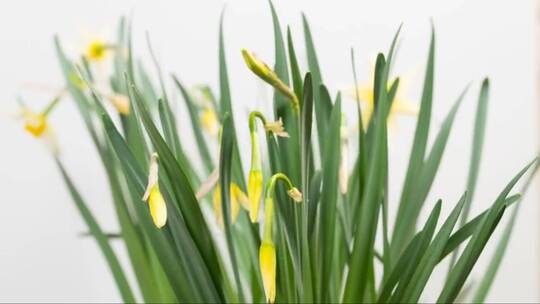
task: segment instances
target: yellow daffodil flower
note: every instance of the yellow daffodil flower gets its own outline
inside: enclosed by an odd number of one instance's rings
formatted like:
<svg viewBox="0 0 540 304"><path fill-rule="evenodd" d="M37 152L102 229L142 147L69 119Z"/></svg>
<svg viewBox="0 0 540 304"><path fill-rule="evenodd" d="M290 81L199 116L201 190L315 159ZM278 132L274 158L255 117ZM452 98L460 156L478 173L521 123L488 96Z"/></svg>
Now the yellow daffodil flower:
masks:
<svg viewBox="0 0 540 304"><path fill-rule="evenodd" d="M372 65L371 73L369 82L363 84L359 84L353 88L346 89L345 93L355 100L357 96L362 104L362 122L365 129L368 125L374 110L374 86L373 88L375 73L375 67ZM412 115L417 115L419 110L418 106L408 100L404 93L405 92L406 82L404 79L400 78L400 83L397 89L388 117L388 123L390 128L395 127L395 117L397 114ZM389 89L394 80L389 82L387 90Z"/></svg>
<svg viewBox="0 0 540 304"><path fill-rule="evenodd" d="M215 111L209 106L205 106L201 114L200 115L200 120L203 127L208 133L210 136L215 137L218 133L220 123L219 122L218 117Z"/></svg>
<svg viewBox="0 0 540 304"><path fill-rule="evenodd" d="M49 147L54 154L58 154L59 150L58 145L55 134L52 128L48 122L48 116L57 105L61 99L64 93L62 90L49 104L42 112L35 112L21 102L21 106L22 108L19 116L24 122L24 129L29 133L36 138L43 138L45 142Z"/></svg>
<svg viewBox="0 0 540 304"><path fill-rule="evenodd" d="M24 125L25 130L35 137L37 138L41 137L44 133L48 126L47 120L45 115L39 113L35 113L30 110L26 108L22 110L22 115L25 122Z"/></svg>
<svg viewBox="0 0 540 304"><path fill-rule="evenodd" d="M151 216L155 226L160 229L166 224L167 218L167 209L165 201L162 194L159 189L158 172L158 155L155 153L153 153L151 159L148 180L148 184L145 192L143 196L142 200L148 202Z"/></svg>
<svg viewBox="0 0 540 304"><path fill-rule="evenodd" d="M239 187L236 183L230 183L230 192L231 208L230 212L231 216L231 223L235 223L238 217L240 210L240 206L247 210L249 207L249 203L248 199L246 195ZM223 228L223 216L221 194L221 188L218 183L215 189L213 197L214 211L215 209L216 219L220 228Z"/></svg>
<svg viewBox="0 0 540 304"><path fill-rule="evenodd" d="M296 112L299 112L299 103L298 98L291 88L285 84L269 66L247 50L242 48L241 52L245 62L249 69L254 73L260 78L272 86L278 91L291 100L293 108Z"/></svg>
<svg viewBox="0 0 540 304"><path fill-rule="evenodd" d="M103 61L107 56L109 52L112 48L112 46L105 41L101 39L97 38L93 38L87 45L85 51L85 56L89 61L98 62Z"/></svg>
<svg viewBox="0 0 540 304"><path fill-rule="evenodd" d="M273 241L273 234L272 229L273 225L274 207L273 195L276 182L280 180L284 181L288 188L287 194L296 202L302 202L302 193L296 188L292 184L289 178L282 173L277 173L270 178L266 186L265 199L264 228L263 237L259 251L259 263L263 285L267 302L272 303L275 301L276 289L276 252Z"/></svg>

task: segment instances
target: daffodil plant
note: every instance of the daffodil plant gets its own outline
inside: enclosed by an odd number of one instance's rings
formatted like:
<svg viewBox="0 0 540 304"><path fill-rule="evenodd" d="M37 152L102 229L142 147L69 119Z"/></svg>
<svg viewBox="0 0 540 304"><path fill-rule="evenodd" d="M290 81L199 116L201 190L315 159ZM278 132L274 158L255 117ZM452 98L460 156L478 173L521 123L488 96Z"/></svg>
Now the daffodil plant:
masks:
<svg viewBox="0 0 540 304"><path fill-rule="evenodd" d="M219 40L219 95L209 86L186 87L176 76L165 78L151 48L154 79L132 49L130 25L122 18L115 43L93 41L86 52L72 59L66 55L58 38L55 42L60 65L65 78L64 90L77 108L103 165L120 231L105 231L69 176L60 156L54 156L75 204L108 263L123 302L167 302L212 303L232 302L305 303L388 303L428 301L449 302L468 300L483 302L495 277L514 222L510 220L494 257L481 255L486 243L499 232L498 223L512 209L512 219L516 216L521 195L528 183L521 181L523 175L531 177L537 166L536 158L512 178L485 211L471 215L485 130L489 87L487 78L480 86L473 139L470 145L471 160L469 166L467 183L462 192L433 202L427 199L437 174L464 92L459 96L436 134L430 134L434 83L435 33L431 37L421 97L417 105L411 106L399 92L400 80L391 70L399 30L392 42L388 52L377 56L371 83L362 87L354 86L351 98L328 89L315 49L315 39L304 16L305 57L297 55L290 28L284 35L274 7L270 3L274 32L275 61L272 67L246 50L227 50L221 24ZM389 197L388 124L398 112L415 113L417 121L407 169L399 197ZM226 50L244 59L248 70L274 90L272 112L250 106L251 114L233 111L241 101L232 98ZM61 106L56 98L43 112L23 111L24 127L32 136L41 137L49 127L51 111ZM437 299L426 299L423 293L434 270L443 267L448 276L438 283L429 283L440 292ZM112 65L107 84L97 83L94 66L108 56ZM119 235L128 253L127 261L121 263L110 243L110 235ZM480 257L491 259L487 270L476 276L472 285L471 271ZM342 102L355 102L357 111L343 115ZM357 84L354 55L351 51L351 79ZM178 112L186 110L190 121L179 121ZM186 135L191 129L196 144L187 142ZM128 278L124 267L132 267L133 280ZM524 188L513 194L514 187L520 180ZM451 211L445 219L441 215L442 206ZM307 66L300 66L298 57L306 58ZM427 220L420 216L423 210L429 213ZM429 135L435 135L433 144L428 144ZM249 142L252 149L241 153ZM250 137L240 135L247 129Z"/></svg>

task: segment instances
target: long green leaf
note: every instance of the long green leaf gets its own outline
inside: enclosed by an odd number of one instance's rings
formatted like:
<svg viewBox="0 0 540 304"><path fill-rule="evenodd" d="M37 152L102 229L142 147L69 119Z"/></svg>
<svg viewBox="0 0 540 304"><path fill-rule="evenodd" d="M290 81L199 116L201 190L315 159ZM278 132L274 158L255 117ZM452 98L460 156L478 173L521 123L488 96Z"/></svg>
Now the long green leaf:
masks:
<svg viewBox="0 0 540 304"><path fill-rule="evenodd" d="M505 228L488 266L487 270L484 275L478 286L478 288L473 298L473 301L479 303L483 303L491 287L506 251L517 217L521 203L514 207L514 208L510 218ZM539 163L537 162L520 191L523 195L528 189L528 188L537 172Z"/></svg>
<svg viewBox="0 0 540 304"><path fill-rule="evenodd" d="M70 193L76 206L94 238L95 238L110 268L121 295L124 302L131 303L135 302L135 298L120 263L108 241L107 236L105 235L81 196L69 177L59 159L55 159Z"/></svg>
<svg viewBox="0 0 540 304"><path fill-rule="evenodd" d="M458 219L465 202L467 194L465 193L456 205L442 226L429 247L426 251L422 259L415 267L416 269L412 278L409 284L410 288L407 290L402 299L403 302L418 302L422 292L433 270L438 262L438 258L442 252L447 241Z"/></svg>
<svg viewBox="0 0 540 304"><path fill-rule="evenodd" d="M462 287L465 281L481 253L486 243L490 237L494 228L493 224L500 219L500 215L506 207L505 200L510 191L522 176L537 160L535 159L519 172L509 183L499 195L478 228L475 232L449 275L446 283L438 299L438 302L452 302L458 294Z"/></svg>
<svg viewBox="0 0 540 304"><path fill-rule="evenodd" d="M406 214L410 204L411 197L414 193L415 184L419 175L422 171L426 149L429 130L433 95L434 69L435 43L435 32L432 30L430 47L428 57L420 108L412 149L410 155L409 163L403 187L398 211L392 237L392 256L395 257L399 255L410 236L416 221L416 217L407 217Z"/></svg>
<svg viewBox="0 0 540 304"><path fill-rule="evenodd" d="M226 239L234 275L237 285L238 301L241 302L245 301L244 299L243 290L238 269L238 265L236 251L233 240L231 218L230 186L231 174L231 167L233 146L235 145L231 126L232 122L229 115L226 114L224 118L220 157L220 179L219 179L221 194L222 213Z"/></svg>

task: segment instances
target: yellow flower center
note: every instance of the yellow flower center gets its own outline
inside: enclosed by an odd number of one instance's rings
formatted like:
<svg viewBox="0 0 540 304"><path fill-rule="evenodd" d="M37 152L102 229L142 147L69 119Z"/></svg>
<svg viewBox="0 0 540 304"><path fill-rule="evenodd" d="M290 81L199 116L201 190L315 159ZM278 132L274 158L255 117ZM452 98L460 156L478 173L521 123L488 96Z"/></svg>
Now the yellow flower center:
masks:
<svg viewBox="0 0 540 304"><path fill-rule="evenodd" d="M95 40L91 42L90 42L87 48L86 55L86 56L89 60L96 61L100 61L104 59L107 53L108 48L104 41L100 40Z"/></svg>
<svg viewBox="0 0 540 304"><path fill-rule="evenodd" d="M31 134L36 137L38 137L42 136L47 127L47 124L45 116L28 112L27 111L24 115L25 119L25 123L24 127L26 131L27 131Z"/></svg>

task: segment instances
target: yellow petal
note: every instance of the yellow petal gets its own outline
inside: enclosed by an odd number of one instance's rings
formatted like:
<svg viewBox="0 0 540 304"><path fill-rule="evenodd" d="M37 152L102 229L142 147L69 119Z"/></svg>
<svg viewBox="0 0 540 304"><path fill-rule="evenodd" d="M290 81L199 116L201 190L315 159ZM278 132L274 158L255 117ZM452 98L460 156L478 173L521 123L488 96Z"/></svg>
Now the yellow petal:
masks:
<svg viewBox="0 0 540 304"><path fill-rule="evenodd" d="M239 205L240 206L246 210L249 210L249 200L247 196L240 188L236 183L231 183L231 196L234 196Z"/></svg>
<svg viewBox="0 0 540 304"><path fill-rule="evenodd" d="M237 184L231 182L230 191L230 205L231 223L234 224L238 217L240 210L240 206L245 204L247 207L247 198L245 194L241 191ZM221 189L219 183L215 189L213 197L213 202L217 223L222 230L224 226L223 219L223 215L221 193Z"/></svg>
<svg viewBox="0 0 540 304"><path fill-rule="evenodd" d="M405 100L398 96L396 96L392 106L392 111L393 113L397 113L409 115L417 115L419 111L418 105L412 103L406 100Z"/></svg>
<svg viewBox="0 0 540 304"><path fill-rule="evenodd" d="M272 122L268 122L265 124L265 128L266 130L271 132L277 136L281 137L285 137L288 138L289 136L289 134L285 131L281 117L280 117L278 121Z"/></svg>
<svg viewBox="0 0 540 304"><path fill-rule="evenodd" d="M276 253L275 248L273 244L267 241L263 241L260 247L259 255L260 269L262 277L264 289L267 301L271 303L275 302L276 278Z"/></svg>
<svg viewBox="0 0 540 304"><path fill-rule="evenodd" d="M166 224L167 218L167 210L165 201L159 189L159 187L157 184L153 186L148 199L148 202L151 216L154 223L157 228L162 228Z"/></svg>
<svg viewBox="0 0 540 304"><path fill-rule="evenodd" d="M263 178L261 170L250 170L248 181L248 190L249 208L250 218L253 224L254 223L258 222L258 219L260 203L261 198L263 189Z"/></svg>

